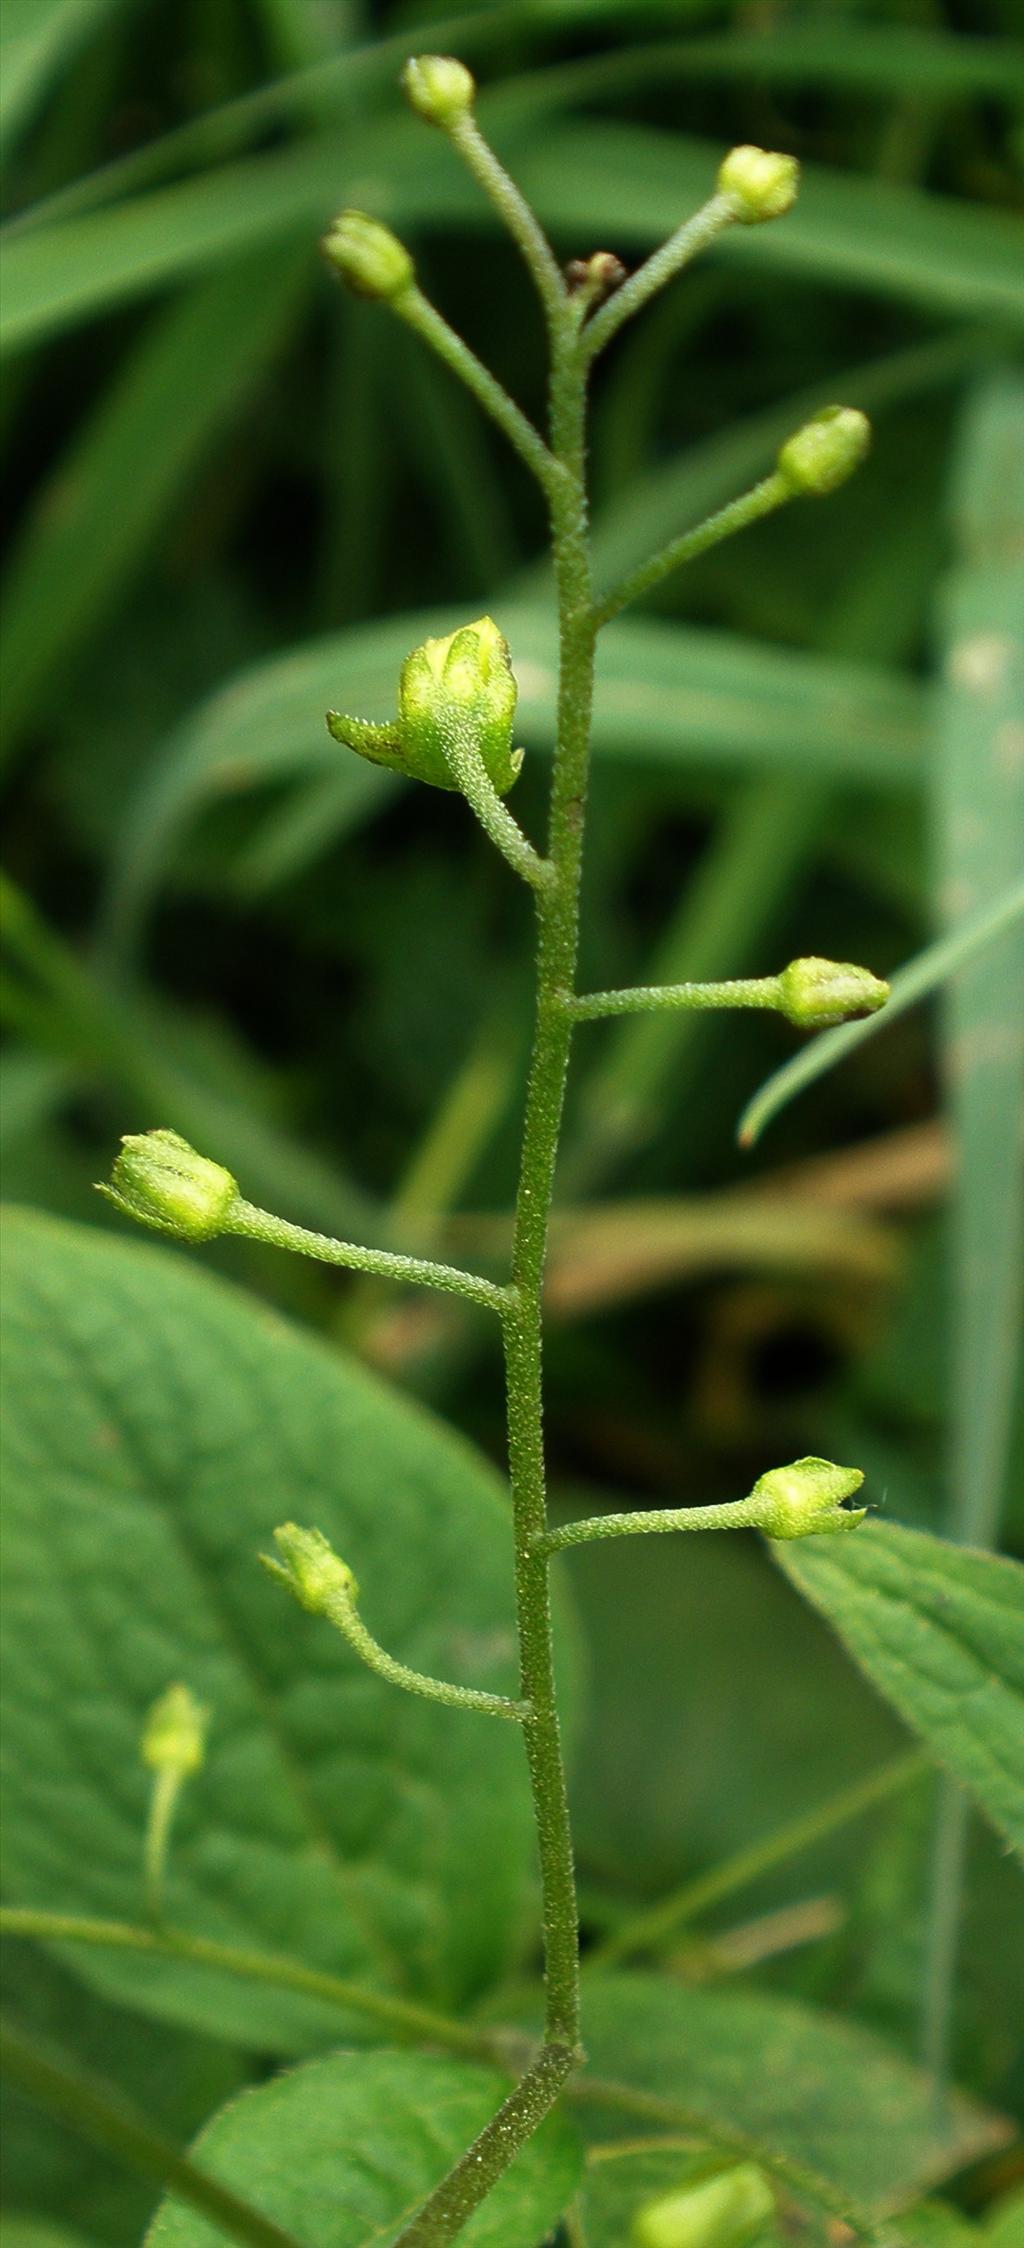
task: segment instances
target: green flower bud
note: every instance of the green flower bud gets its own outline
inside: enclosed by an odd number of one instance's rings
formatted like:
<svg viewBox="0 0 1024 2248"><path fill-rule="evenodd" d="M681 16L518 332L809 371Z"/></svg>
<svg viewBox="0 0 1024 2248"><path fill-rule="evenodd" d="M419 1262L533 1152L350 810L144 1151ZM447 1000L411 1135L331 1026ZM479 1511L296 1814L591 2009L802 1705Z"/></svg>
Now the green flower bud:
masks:
<svg viewBox="0 0 1024 2248"><path fill-rule="evenodd" d="M357 1596L357 1585L353 1573L335 1553L328 1540L318 1530L307 1530L288 1522L273 1532L280 1560L264 1555L258 1557L268 1572L283 1582L302 1607L314 1614L329 1614L332 1603L337 1598L353 1603Z"/></svg>
<svg viewBox="0 0 1024 2248"><path fill-rule="evenodd" d="M824 1027L878 1011L890 997L889 984L858 965L807 956L791 962L778 978L782 1002L781 1010L790 1022L804 1029Z"/></svg>
<svg viewBox="0 0 1024 2248"><path fill-rule="evenodd" d="M785 1539L854 1529L864 1517L867 1509L846 1509L842 1503L860 1489L864 1480L863 1472L814 1457L806 1457L786 1466L769 1471L759 1478L752 1492L751 1522L771 1538Z"/></svg>
<svg viewBox="0 0 1024 2248"><path fill-rule="evenodd" d="M718 193L727 199L737 220L745 224L760 223L784 215L793 205L798 194L799 164L794 157L744 144L732 149L720 165L717 180Z"/></svg>
<svg viewBox="0 0 1024 2248"><path fill-rule="evenodd" d="M800 496L826 496L841 486L863 462L870 447L871 427L867 417L857 409L833 405L823 409L785 442L778 456L776 468L794 494Z"/></svg>
<svg viewBox="0 0 1024 2248"><path fill-rule="evenodd" d="M743 2164L690 2183L646 2205L635 2217L631 2231L634 2248L749 2248L776 2214L776 2200L763 2171L751 2162Z"/></svg>
<svg viewBox="0 0 1024 2248"><path fill-rule="evenodd" d="M209 1240L224 1232L239 1193L235 1179L224 1167L198 1154L179 1134L166 1128L124 1137L109 1183L97 1189L125 1215L174 1237L195 1243Z"/></svg>
<svg viewBox="0 0 1024 2248"><path fill-rule="evenodd" d="M175 1683L158 1698L149 1712L141 1738L140 1751L143 1762L155 1772L172 1774L181 1781L197 1772L203 1763L209 1712L193 1696L187 1686Z"/></svg>
<svg viewBox="0 0 1024 2248"><path fill-rule="evenodd" d="M393 301L413 285L415 275L413 261L405 247L389 229L369 216L356 210L345 210L332 224L322 243L323 253L354 293L374 300Z"/></svg>
<svg viewBox="0 0 1024 2248"><path fill-rule="evenodd" d="M401 76L402 87L412 109L428 122L447 128L472 110L476 92L476 84L471 72L456 58L438 55L423 55L407 61Z"/></svg>
<svg viewBox="0 0 1024 2248"><path fill-rule="evenodd" d="M517 693L508 646L492 619L486 616L444 638L429 639L406 658L400 676L398 722L392 725L376 725L335 712L327 713L327 726L335 739L375 762L441 788L457 792L459 785L445 754L445 726L457 723L464 738L469 738L495 790L506 795L521 768L523 752L511 749Z"/></svg>

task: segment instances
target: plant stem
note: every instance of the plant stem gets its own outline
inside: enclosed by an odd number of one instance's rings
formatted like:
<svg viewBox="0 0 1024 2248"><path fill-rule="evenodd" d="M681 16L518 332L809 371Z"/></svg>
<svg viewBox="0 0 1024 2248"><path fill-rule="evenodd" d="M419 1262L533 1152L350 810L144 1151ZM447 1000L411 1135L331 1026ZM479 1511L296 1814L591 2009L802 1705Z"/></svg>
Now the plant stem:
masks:
<svg viewBox="0 0 1024 2248"><path fill-rule="evenodd" d="M759 1525L760 1503L749 1496L743 1500L674 1509L637 1510L623 1513L610 1513L573 1522L543 1534L538 1541L538 1549L547 1555L577 1545L625 1536L697 1531L735 1530Z"/></svg>
<svg viewBox="0 0 1024 2248"><path fill-rule="evenodd" d="M4 2075L26 2095L63 2120L73 2130L107 2151L129 2168L172 2192L243 2248L301 2248L296 2238L197 2167L147 2122L116 2088L104 2086L53 2061L48 2053L6 2026L0 2030L0 2065Z"/></svg>
<svg viewBox="0 0 1024 2248"><path fill-rule="evenodd" d="M151 1917L158 1922L162 1916L162 1901L167 1852L172 1821L182 1781L179 1771L163 1769L154 1775L145 1840L144 1857L146 1900Z"/></svg>
<svg viewBox="0 0 1024 2248"><path fill-rule="evenodd" d="M340 1591L331 1594L323 1611L368 1667L390 1683L416 1695L442 1704L521 1723L526 1722L530 1713L528 1704L506 1696L441 1680L417 1671L386 1652L363 1623L354 1600L347 1594Z"/></svg>
<svg viewBox="0 0 1024 2248"><path fill-rule="evenodd" d="M553 503L555 492L562 479L557 461L532 423L423 293L413 283L392 300L392 310L421 336L475 396L479 404L503 432Z"/></svg>
<svg viewBox="0 0 1024 2248"><path fill-rule="evenodd" d="M449 127L449 137L499 217L511 233L527 265L545 309L551 334L557 334L566 299L566 289L556 258L536 216L479 131L471 112L467 112Z"/></svg>
<svg viewBox="0 0 1024 2248"><path fill-rule="evenodd" d="M791 501L795 493L779 472L774 471L749 490L720 509L691 530L680 535L622 579L597 601L595 623L599 630L619 612L659 583L676 569Z"/></svg>
<svg viewBox="0 0 1024 2248"><path fill-rule="evenodd" d="M580 995L573 1000L571 1012L575 1021L597 1020L620 1015L661 1011L693 1011L735 1008L773 1009L782 1005L779 977L733 979L723 982L701 982L626 988Z"/></svg>
<svg viewBox="0 0 1024 2248"><path fill-rule="evenodd" d="M485 2059L499 2058L506 2041L501 2034L476 2029L417 2004L348 1981L285 1956L242 1950L165 1925L158 1929L130 1923L39 1910L0 1908L0 1933L50 1944L73 1942L102 1949L123 1950L176 1959L306 1997L373 2022L388 2035Z"/></svg>
<svg viewBox="0 0 1024 2248"><path fill-rule="evenodd" d="M503 1313L510 1299L509 1288L445 1264L366 1247L314 1232L254 1206L240 1197L232 1206L224 1231L352 1270L414 1284L431 1286Z"/></svg>
<svg viewBox="0 0 1024 2248"><path fill-rule="evenodd" d="M570 1049L595 651L585 485L585 373L574 309L567 299L552 337L551 447L559 472L550 490L560 647L557 727L549 818L548 881L537 893L537 997L513 1238L511 1295L503 1314L521 1695L531 1708L523 1727L534 1809L540 1867L545 1975L544 2043L538 2056L503 2107L401 2235L395 2248L445 2248L546 2116L581 2057L578 1914L569 1809L556 1697L548 1556L541 1545L547 1529L542 1390L542 1297L547 1238Z"/></svg>
<svg viewBox="0 0 1024 2248"><path fill-rule="evenodd" d="M716 193L690 218L681 225L629 278L592 318L583 332L583 351L588 364L597 356L623 324L637 312L686 265L733 223L736 213L726 196Z"/></svg>

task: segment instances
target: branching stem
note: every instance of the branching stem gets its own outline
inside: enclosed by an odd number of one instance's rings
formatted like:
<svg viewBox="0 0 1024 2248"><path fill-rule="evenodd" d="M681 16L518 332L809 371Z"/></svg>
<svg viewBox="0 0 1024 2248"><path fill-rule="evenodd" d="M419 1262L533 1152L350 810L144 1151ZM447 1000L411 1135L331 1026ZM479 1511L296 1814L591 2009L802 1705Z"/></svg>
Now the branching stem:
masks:
<svg viewBox="0 0 1024 2248"><path fill-rule="evenodd" d="M393 310L433 349L466 386L516 450L551 501L563 479L557 461L532 423L436 308L414 284L393 300Z"/></svg>
<svg viewBox="0 0 1024 2248"><path fill-rule="evenodd" d="M623 325L639 311L662 288L733 223L736 213L728 198L716 193L637 269L594 315L582 333L585 364L591 363Z"/></svg>

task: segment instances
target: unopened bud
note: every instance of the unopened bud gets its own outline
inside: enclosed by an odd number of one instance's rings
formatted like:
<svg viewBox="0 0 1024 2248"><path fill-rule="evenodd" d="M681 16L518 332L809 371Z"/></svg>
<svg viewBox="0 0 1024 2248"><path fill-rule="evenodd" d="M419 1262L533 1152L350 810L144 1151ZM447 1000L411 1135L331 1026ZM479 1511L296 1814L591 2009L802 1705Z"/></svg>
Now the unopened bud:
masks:
<svg viewBox="0 0 1024 2248"><path fill-rule="evenodd" d="M267 1571L285 1584L301 1606L314 1614L329 1614L332 1602L337 1598L353 1603L358 1595L354 1574L335 1553L328 1540L318 1530L308 1530L288 1522L273 1532L280 1560L262 1554L259 1558Z"/></svg>
<svg viewBox="0 0 1024 2248"><path fill-rule="evenodd" d="M570 288L575 296L584 298L588 310L598 305L622 285L627 276L627 267L615 254L607 251L597 251L587 258L573 259L566 268L566 277Z"/></svg>
<svg viewBox="0 0 1024 2248"><path fill-rule="evenodd" d="M870 448L871 426L866 416L855 408L833 405L823 409L786 441L777 457L777 470L794 494L800 496L826 496L841 486L863 462Z"/></svg>
<svg viewBox="0 0 1024 2248"><path fill-rule="evenodd" d="M401 81L406 97L414 111L428 122L447 128L472 110L476 92L476 84L472 74L464 64L454 58L440 55L425 55L409 59L402 72Z"/></svg>
<svg viewBox="0 0 1024 2248"><path fill-rule="evenodd" d="M463 738L469 739L496 791L506 795L521 768L523 752L511 748L517 693L507 642L490 617L483 617L447 637L429 639L406 658L400 674L398 724L377 726L333 711L326 715L332 737L373 761L440 788L458 791L459 785L445 752L445 730L457 721Z"/></svg>
<svg viewBox="0 0 1024 2248"><path fill-rule="evenodd" d="M863 1472L811 1456L763 1474L754 1485L750 1521L772 1539L788 1539L854 1529L863 1519L867 1509L846 1509L843 1502L861 1488L864 1480Z"/></svg>
<svg viewBox="0 0 1024 2248"><path fill-rule="evenodd" d="M322 243L323 253L355 294L381 301L393 301L414 283L414 262L407 249L389 229L365 213L346 209L332 224Z"/></svg>
<svg viewBox="0 0 1024 2248"><path fill-rule="evenodd" d="M765 2175L754 2163L746 2163L687 2184L651 2202L638 2212L632 2227L633 2248L749 2248L776 2215L776 2201Z"/></svg>
<svg viewBox="0 0 1024 2248"><path fill-rule="evenodd" d="M733 148L720 165L717 180L718 191L731 205L734 217L742 224L755 224L782 216L791 208L797 198L800 166L794 157L745 144Z"/></svg>
<svg viewBox="0 0 1024 2248"><path fill-rule="evenodd" d="M803 1029L824 1027L878 1011L890 997L890 985L859 965L806 956L791 962L778 978L782 1011L790 1022Z"/></svg>
<svg viewBox="0 0 1024 2248"><path fill-rule="evenodd" d="M182 1683L169 1686L149 1711L141 1738L140 1751L143 1762L155 1772L172 1774L181 1781L189 1777L202 1766L209 1713Z"/></svg>
<svg viewBox="0 0 1024 2248"><path fill-rule="evenodd" d="M97 1189L123 1213L160 1231L190 1242L204 1242L224 1232L239 1193L235 1179L224 1167L198 1154L179 1134L166 1128L124 1137L109 1183Z"/></svg>

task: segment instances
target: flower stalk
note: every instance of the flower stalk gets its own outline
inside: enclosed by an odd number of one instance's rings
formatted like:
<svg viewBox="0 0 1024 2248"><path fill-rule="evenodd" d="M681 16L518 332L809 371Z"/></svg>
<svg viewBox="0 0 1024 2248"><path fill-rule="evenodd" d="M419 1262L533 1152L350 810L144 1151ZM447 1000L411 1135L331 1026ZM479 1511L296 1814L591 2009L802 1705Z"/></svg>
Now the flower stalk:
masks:
<svg viewBox="0 0 1024 2248"><path fill-rule="evenodd" d="M792 963L781 975L734 982L579 995L575 984L596 646L602 626L683 563L793 499L834 491L864 455L868 425L848 408L827 408L786 443L773 470L747 493L679 537L609 591L595 598L588 527L586 423L588 371L628 319L730 227L780 218L798 192L793 158L748 147L726 156L710 199L629 277L607 251L574 262L565 278L535 216L477 128L472 74L451 56L416 56L405 68L403 87L416 114L444 132L518 246L543 306L550 349L549 428L545 439L419 288L409 251L374 219L346 211L323 243L328 260L356 293L384 304L419 335L465 385L535 477L548 509L556 588L559 646L557 709L546 852L537 852L502 801L519 768L511 747L515 689L504 641L488 617L413 652L404 668L394 726L330 714L331 733L350 749L464 796L490 840L533 893L536 928L536 1000L508 1283L310 1233L245 1202L232 1179L178 1144L160 1148L156 1183L145 1144L114 1193L127 1212L195 1240L229 1232L363 1272L436 1287L498 1312L504 1345L519 1671L519 1698L492 1695L416 1673L380 1648L359 1616L354 1577L317 1532L283 1526L269 1567L309 1611L327 1617L377 1674L409 1691L521 1724L532 1792L540 1877L545 1979L543 2041L503 2106L399 2234L395 2248L446 2248L556 2102L582 2058L577 1894L554 1665L549 1558L562 1547L620 1534L752 1526L778 1538L851 1530L862 1514L844 1507L861 1474L812 1458L764 1474L747 1498L732 1505L602 1518L552 1531L548 1524L543 1417L543 1279L572 1036L576 1023L649 1008L770 1007L804 1028L874 1008L887 989L862 968L813 960Z"/></svg>

